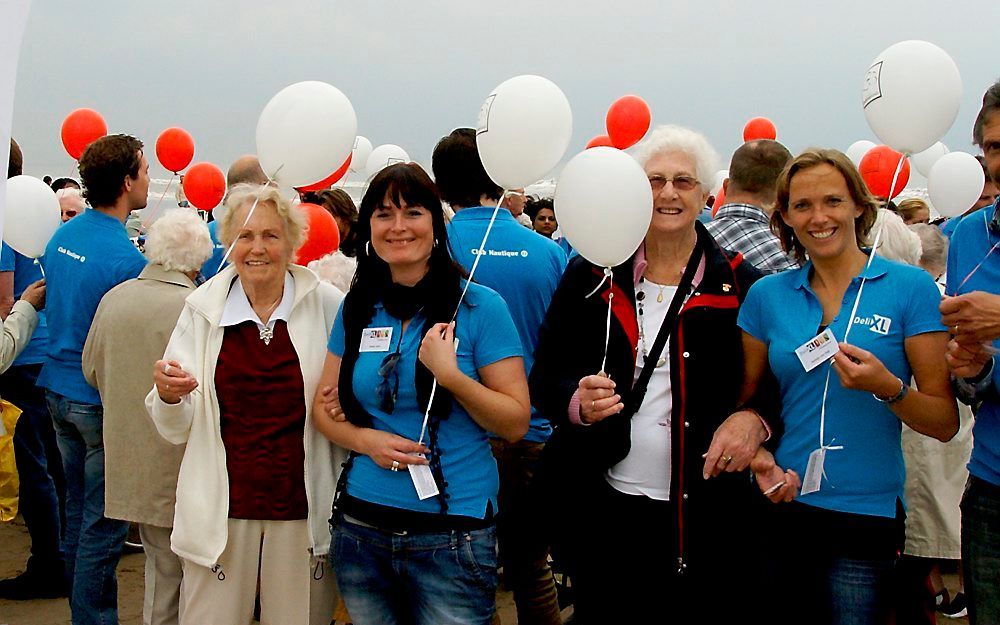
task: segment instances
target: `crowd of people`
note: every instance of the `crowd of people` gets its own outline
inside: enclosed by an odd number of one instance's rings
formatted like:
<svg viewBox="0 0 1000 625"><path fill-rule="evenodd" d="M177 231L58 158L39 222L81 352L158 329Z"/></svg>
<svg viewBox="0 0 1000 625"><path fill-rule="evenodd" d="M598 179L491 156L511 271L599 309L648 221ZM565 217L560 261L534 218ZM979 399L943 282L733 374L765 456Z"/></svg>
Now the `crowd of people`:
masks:
<svg viewBox="0 0 1000 625"><path fill-rule="evenodd" d="M1000 276L1000 87L988 89L972 132L987 177L981 199L962 216L935 224L930 205L916 197L895 203L872 195L852 162L836 149L812 148L795 155L775 140L748 141L731 156L724 204L703 224L720 158L703 134L687 128L659 125L633 151L653 191L652 218L645 238L628 261L607 272L578 254L560 232L553 200L500 189L481 166L474 129L459 128L437 142L430 173L413 163L391 164L370 179L359 207L339 188L300 197L330 210L341 232L341 248L304 268L295 258L308 233L305 216L247 155L232 164L222 215L210 224L182 203L151 223L126 227L148 200L149 178L144 145L129 135L107 135L88 146L79 160L80 178L53 181L64 221L37 262L4 245L0 271L0 303L5 321L0 356L0 395L23 410L14 434L21 511L32 545L25 571L0 583L3 600L68 597L74 625L118 622L117 566L131 523L137 526L146 556L143 619L148 625L246 625L256 616L263 623L326 625L336 617L353 623L484 624L494 622L501 570L521 624L560 624L568 602L576 625L617 622L934 623L936 610L981 625L1000 621ZM953 597L943 585L941 565L960 559L963 585ZM9 177L22 173L23 155L12 140Z"/></svg>

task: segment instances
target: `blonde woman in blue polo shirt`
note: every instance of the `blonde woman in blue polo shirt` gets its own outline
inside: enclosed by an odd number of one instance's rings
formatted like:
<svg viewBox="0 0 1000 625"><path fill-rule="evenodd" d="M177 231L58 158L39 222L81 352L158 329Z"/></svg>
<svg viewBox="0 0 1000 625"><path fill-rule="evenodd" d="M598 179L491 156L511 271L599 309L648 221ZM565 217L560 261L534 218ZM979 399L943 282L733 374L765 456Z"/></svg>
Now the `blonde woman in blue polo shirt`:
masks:
<svg viewBox="0 0 1000 625"><path fill-rule="evenodd" d="M353 451L341 478L334 510L331 562L353 624L408 623L415 625L491 624L498 580L495 523L499 479L489 440L490 432L514 443L528 431L530 408L520 339L503 299L493 290L463 281L464 270L452 260L438 189L419 165L407 163L389 166L374 177L361 204L357 232L365 245L359 255L358 271L330 335L328 353L314 409L317 428L332 441Z"/></svg>
<svg viewBox="0 0 1000 625"><path fill-rule="evenodd" d="M775 508L774 574L783 587L783 606L774 614L795 623L875 624L888 622L893 564L903 543L903 506L904 468L900 441L901 421L921 433L947 442L958 429L957 410L944 357L947 335L938 315L939 292L931 277L920 269L885 260L863 248L876 217L877 204L848 158L836 150L810 149L788 164L780 177L772 226L786 249L805 266L760 280L749 290L738 320L744 332L746 378L751 388L771 370L780 387L784 430L773 458L762 450L752 465L762 489L773 502L792 501L801 478L802 490L795 501ZM907 386L912 374L917 387Z"/></svg>

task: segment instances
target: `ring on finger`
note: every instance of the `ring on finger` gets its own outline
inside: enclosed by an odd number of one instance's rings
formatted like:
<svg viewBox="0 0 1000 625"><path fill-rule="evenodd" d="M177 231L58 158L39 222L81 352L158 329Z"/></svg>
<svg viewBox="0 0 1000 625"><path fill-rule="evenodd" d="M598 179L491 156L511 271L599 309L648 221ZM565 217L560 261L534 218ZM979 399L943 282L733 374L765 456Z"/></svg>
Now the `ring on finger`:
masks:
<svg viewBox="0 0 1000 625"><path fill-rule="evenodd" d="M731 456L726 456L722 458L722 460L725 466L727 466L732 462L733 458L733 456L729 455Z"/></svg>
<svg viewBox="0 0 1000 625"><path fill-rule="evenodd" d="M400 465L399 461L397 460L393 460L390 470L394 471L399 471Z"/></svg>

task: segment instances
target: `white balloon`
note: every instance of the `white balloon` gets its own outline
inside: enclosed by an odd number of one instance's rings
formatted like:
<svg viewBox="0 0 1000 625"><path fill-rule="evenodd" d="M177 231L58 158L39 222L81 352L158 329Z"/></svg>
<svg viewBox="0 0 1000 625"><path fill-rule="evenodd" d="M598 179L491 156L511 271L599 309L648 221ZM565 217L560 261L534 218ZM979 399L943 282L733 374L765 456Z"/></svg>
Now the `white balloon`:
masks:
<svg viewBox="0 0 1000 625"><path fill-rule="evenodd" d="M337 87L318 81L306 81L293 84L279 91L266 105L259 118L256 130L257 153L264 173L284 186L297 187L306 186L326 178L340 167L352 149L356 135L357 121L355 112L348 98Z"/></svg>
<svg viewBox="0 0 1000 625"><path fill-rule="evenodd" d="M537 181L554 168L564 156L572 134L572 113L569 102L560 88L549 80L535 75L521 75L501 83L485 100L480 110L477 127L477 145L482 164L492 180L505 189L523 188Z"/></svg>
<svg viewBox="0 0 1000 625"><path fill-rule="evenodd" d="M365 171L368 159L373 150L372 142L364 136L358 135L355 140L354 146L352 152L352 159L349 167L349 171L355 173Z"/></svg>
<svg viewBox="0 0 1000 625"><path fill-rule="evenodd" d="M722 169L717 172L715 176L713 189L721 189L725 180L729 178L729 169Z"/></svg>
<svg viewBox="0 0 1000 625"><path fill-rule="evenodd" d="M875 58L865 77L862 93L862 104L867 122L881 142L904 154L916 154L929 148L943 136L953 124L958 114L962 90L962 80L957 66L951 57L939 47L926 41L908 40L890 46Z"/></svg>
<svg viewBox="0 0 1000 625"><path fill-rule="evenodd" d="M935 209L943 216L950 217L961 215L973 207L982 193L985 177L981 164L974 156L963 152L952 152L939 158L932 168L928 177L928 192L929 198Z"/></svg>
<svg viewBox="0 0 1000 625"><path fill-rule="evenodd" d="M853 143L846 152L846 154L850 160L854 163L855 167L859 167L862 159L867 152L877 146L874 142L867 140L860 140Z"/></svg>
<svg viewBox="0 0 1000 625"><path fill-rule="evenodd" d="M942 157L951 151L942 142L937 142L929 148L913 156L911 160L918 172L926 178L929 176L934 164Z"/></svg>
<svg viewBox="0 0 1000 625"><path fill-rule="evenodd" d="M559 225L564 235L579 253L594 264L605 267L613 267L629 259L646 236L652 216L653 197L647 175L631 156L617 149L608 147L596 147L582 151L567 164L558 179L554 196L554 208Z"/></svg>
<svg viewBox="0 0 1000 625"><path fill-rule="evenodd" d="M383 169L393 164L409 162L410 158L404 149L397 145L391 144L383 144L372 150L366 161L365 169L367 177L369 180Z"/></svg>
<svg viewBox="0 0 1000 625"><path fill-rule="evenodd" d="M56 230L61 224L61 213L58 200L49 185L34 177L25 175L19 175L7 180L6 217L4 221L3 240L12 248L25 256L32 258L42 256L49 241Z"/></svg>

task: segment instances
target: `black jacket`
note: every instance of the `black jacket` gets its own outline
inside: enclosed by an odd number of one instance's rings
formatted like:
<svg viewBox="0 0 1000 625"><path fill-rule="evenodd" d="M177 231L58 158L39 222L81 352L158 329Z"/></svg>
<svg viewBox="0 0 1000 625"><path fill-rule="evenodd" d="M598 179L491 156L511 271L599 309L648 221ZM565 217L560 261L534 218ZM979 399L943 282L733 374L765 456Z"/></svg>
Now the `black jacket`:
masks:
<svg viewBox="0 0 1000 625"><path fill-rule="evenodd" d="M613 269L613 283L602 286L598 294L585 298L599 283L603 271L580 257L570 263L553 298L542 327L529 382L534 406L551 418L555 429L542 458L537 482L549 504L553 549L571 560L575 538L585 542L587 537L573 535L574 517L586 513L589 499L609 468L627 456L631 443L630 419L634 411L630 386L634 376L638 337L632 260ZM733 563L732 547L725 538L732 537L737 549L742 549L744 533L755 532L747 523L756 519L765 501L746 473L727 473L707 481L702 478L703 459L717 427L737 408L743 375L742 340L736 317L748 288L762 275L738 254L722 250L699 222L697 225L698 244L690 262L698 262L701 250L705 256L704 276L680 311L669 338L672 396L672 468L671 498L676 512L678 573L690 573L703 567L710 576L718 573L716 556ZM581 378L598 372L603 357L608 299L610 291L615 293L606 371L615 382L627 409L591 426L574 425L568 421L567 408ZM650 346L659 328L646 328Z"/></svg>

